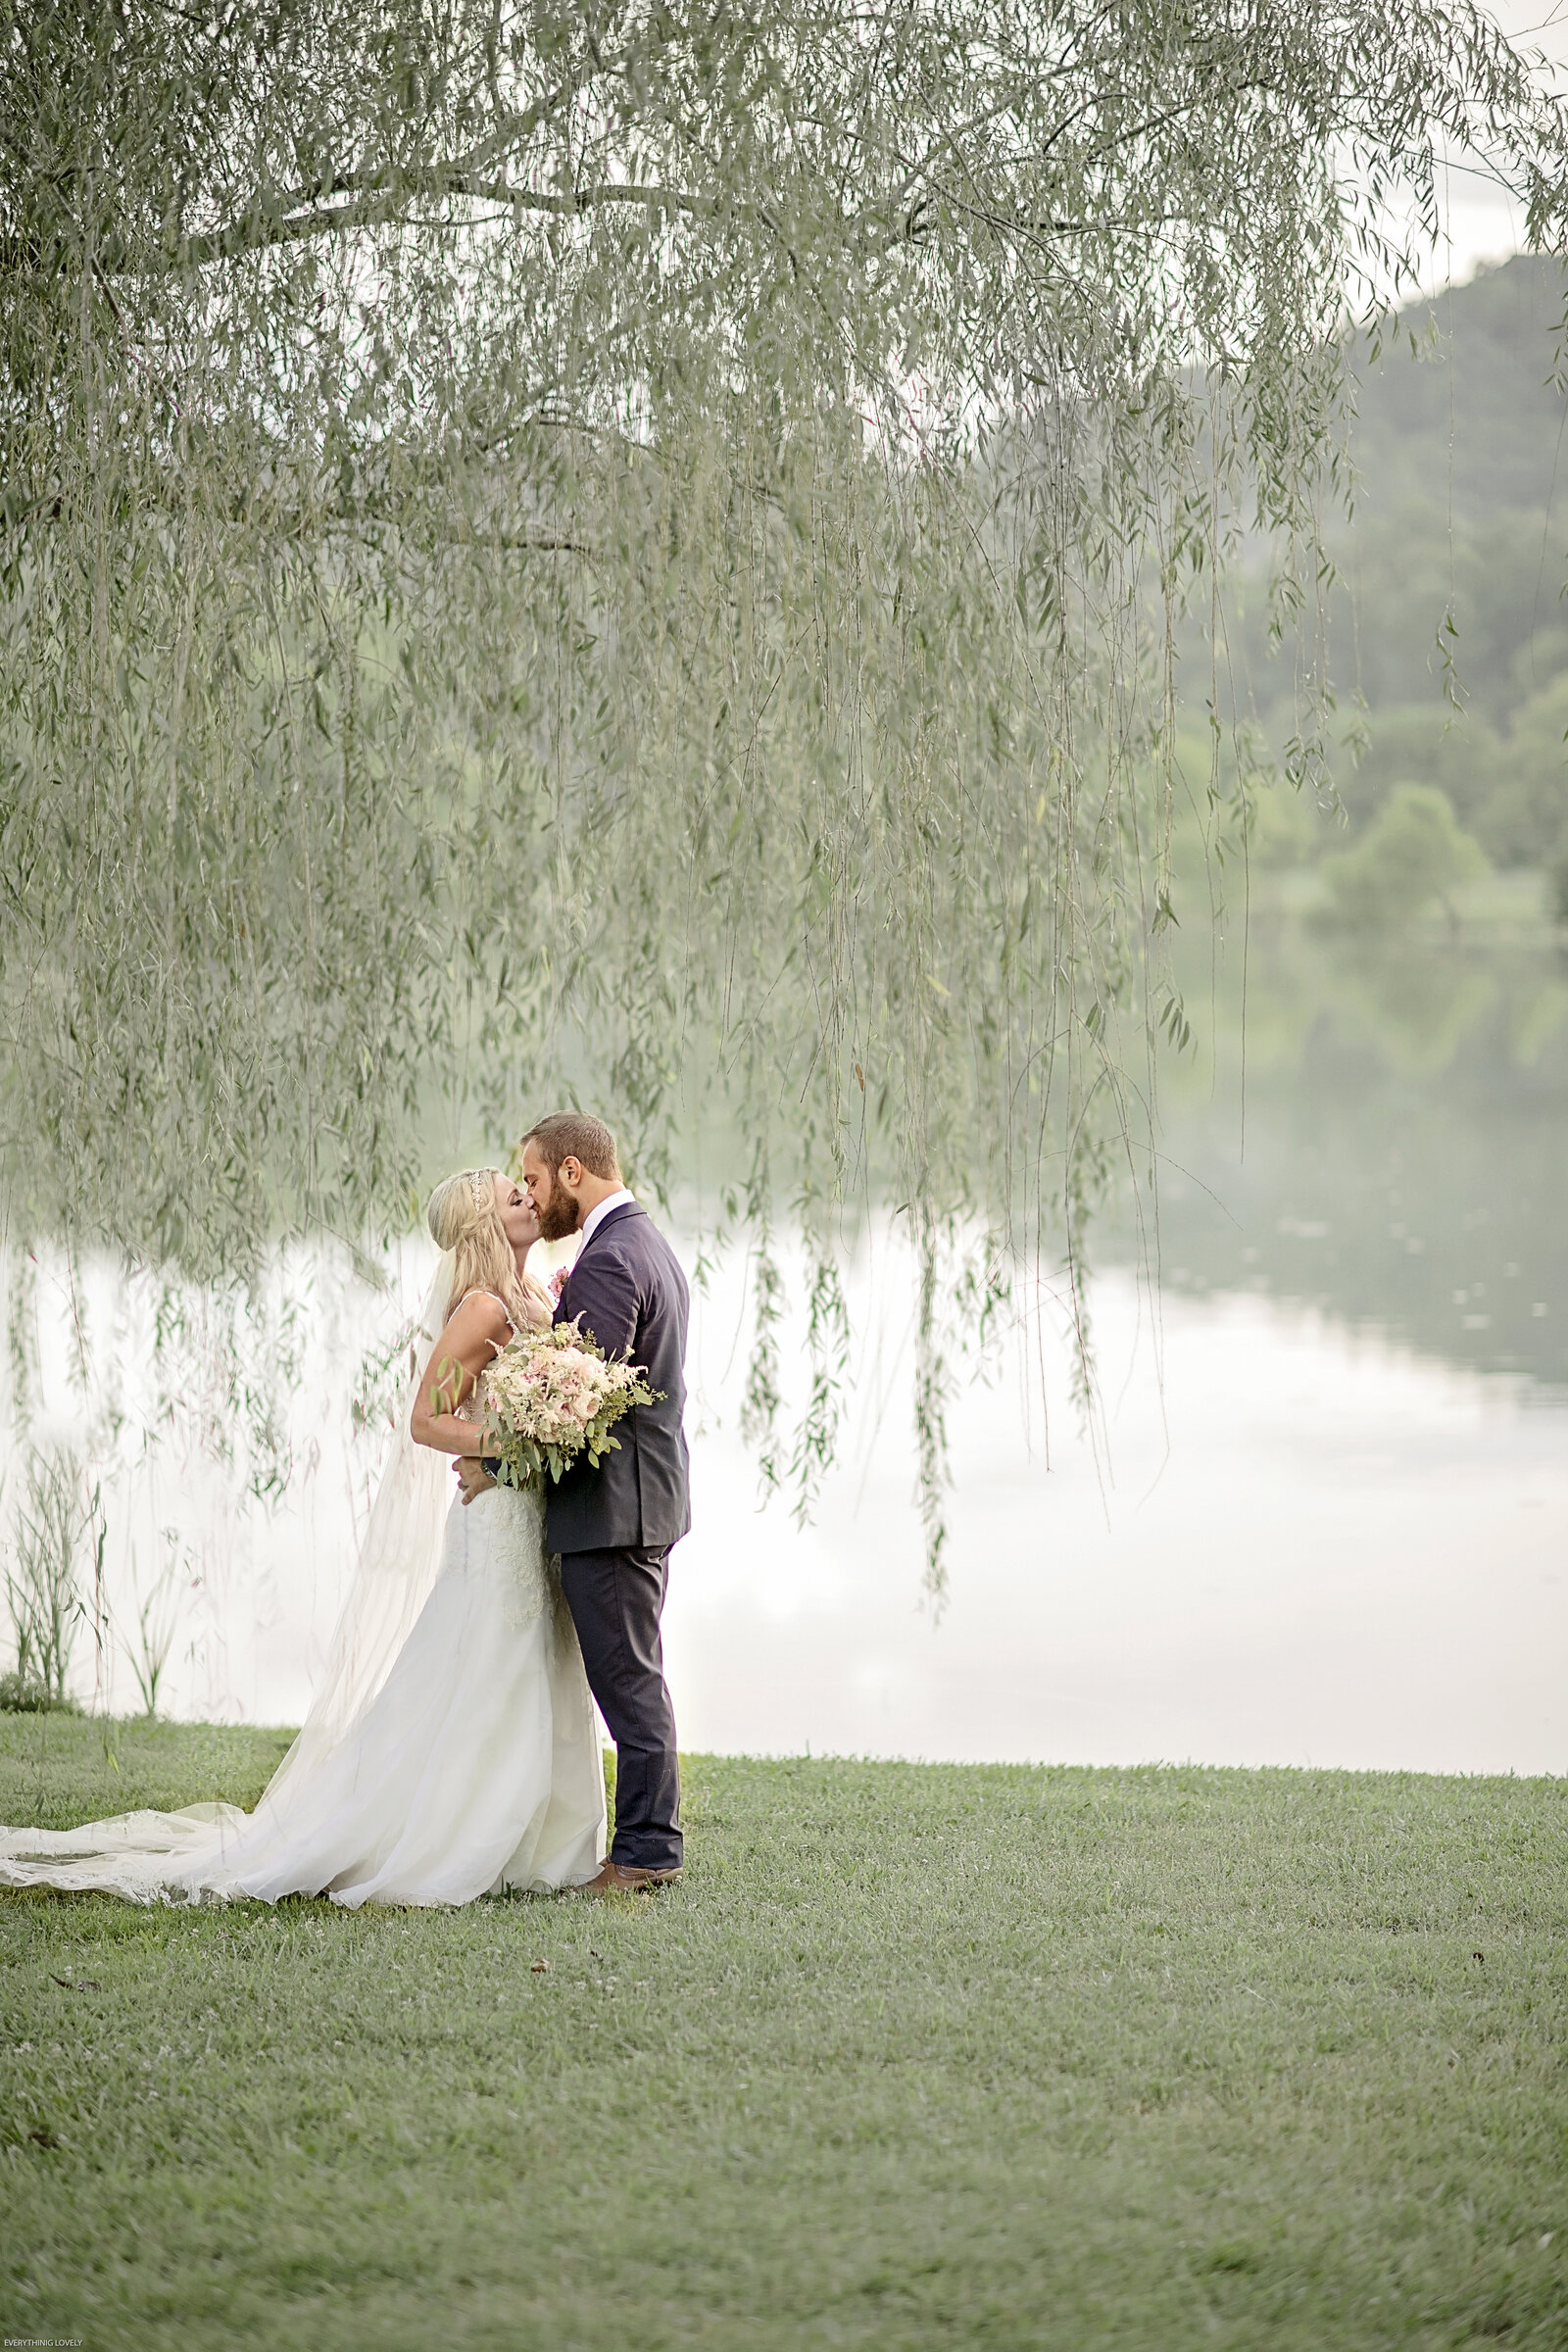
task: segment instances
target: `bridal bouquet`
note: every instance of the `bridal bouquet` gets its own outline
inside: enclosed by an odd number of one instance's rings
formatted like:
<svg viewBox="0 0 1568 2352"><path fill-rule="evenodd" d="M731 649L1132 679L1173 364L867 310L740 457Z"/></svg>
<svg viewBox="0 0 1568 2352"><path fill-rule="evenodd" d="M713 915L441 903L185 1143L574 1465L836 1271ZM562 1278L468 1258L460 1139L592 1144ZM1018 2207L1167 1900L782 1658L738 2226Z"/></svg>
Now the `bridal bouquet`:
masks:
<svg viewBox="0 0 1568 2352"><path fill-rule="evenodd" d="M595 1465L611 1450L619 1449L612 1426L631 1408L658 1400L641 1368L624 1361L609 1361L592 1334L580 1329L580 1321L517 1335L499 1354L485 1376L487 1453L500 1459L499 1483L520 1489L542 1484L546 1470L555 1482L583 1453Z"/></svg>

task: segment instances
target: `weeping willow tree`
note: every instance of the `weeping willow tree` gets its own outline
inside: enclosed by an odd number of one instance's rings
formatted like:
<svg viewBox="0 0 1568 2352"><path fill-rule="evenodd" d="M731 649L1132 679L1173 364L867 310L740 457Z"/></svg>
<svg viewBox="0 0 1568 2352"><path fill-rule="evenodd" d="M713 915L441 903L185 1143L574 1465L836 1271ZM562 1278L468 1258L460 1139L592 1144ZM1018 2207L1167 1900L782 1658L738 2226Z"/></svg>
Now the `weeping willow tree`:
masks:
<svg viewBox="0 0 1568 2352"><path fill-rule="evenodd" d="M1176 795L1246 798L1247 761L1182 779L1173 765L1174 629L1185 612L1205 624L1239 532L1269 535L1284 602L1312 592L1325 512L1343 494L1347 306L1377 307L1429 249L1446 155L1500 172L1525 200L1532 242L1560 242L1568 178L1564 114L1482 13L1427 0L783 0L765 9L540 0L32 0L0 8L0 429L4 436L0 714L6 1181L12 1235L53 1231L212 1277L286 1230L359 1237L407 1225L431 1095L467 1091L496 1125L571 1088L626 1130L644 1166L713 1098L748 1140L752 1217L793 1198L819 1235L845 1193L872 1182L908 1209L923 1250L921 1418L935 1469L939 1239L954 1223L1066 1245L1152 1117L1153 1041L1186 1022L1162 957ZM1308 678L1294 769L1312 780L1323 694ZM765 1327L753 1403L769 1417Z"/></svg>

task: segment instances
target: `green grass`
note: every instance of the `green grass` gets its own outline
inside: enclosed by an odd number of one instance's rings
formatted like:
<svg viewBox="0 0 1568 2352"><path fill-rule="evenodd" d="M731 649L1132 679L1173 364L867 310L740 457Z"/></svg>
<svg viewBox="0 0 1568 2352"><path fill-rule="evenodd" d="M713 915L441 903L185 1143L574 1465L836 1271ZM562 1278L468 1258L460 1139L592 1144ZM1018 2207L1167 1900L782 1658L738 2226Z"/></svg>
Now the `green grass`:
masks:
<svg viewBox="0 0 1568 2352"><path fill-rule="evenodd" d="M634 1905L507 1901L448 1914L339 1914L321 1903L147 1914L102 1899L0 1896L0 2334L80 2337L88 2348L311 2347L313 2352L852 2347L1256 2347L1265 2352L1568 2344L1568 1988L1563 1784L1317 1773L970 1768L689 1759L690 1866L684 1886ZM121 1729L117 1776L92 1723L0 1718L0 1818L77 1819L115 1803L255 1797L284 1736L191 1728Z"/></svg>

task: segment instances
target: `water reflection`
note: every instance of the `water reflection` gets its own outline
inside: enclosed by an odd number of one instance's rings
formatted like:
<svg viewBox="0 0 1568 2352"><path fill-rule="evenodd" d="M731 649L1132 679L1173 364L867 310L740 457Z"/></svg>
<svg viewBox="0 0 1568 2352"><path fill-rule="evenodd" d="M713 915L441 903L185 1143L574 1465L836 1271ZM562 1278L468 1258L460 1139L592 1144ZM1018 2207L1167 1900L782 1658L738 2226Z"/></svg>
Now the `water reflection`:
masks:
<svg viewBox="0 0 1568 2352"><path fill-rule="evenodd" d="M1373 1328L1452 1363L1522 1376L1555 1392L1568 1383L1568 978L1553 947L1494 948L1417 941L1384 956L1315 940L1303 924L1268 919L1254 925L1248 961L1244 1086L1239 958L1221 966L1212 998L1213 1053L1165 1069L1160 1240L1165 1281L1190 1296L1236 1288L1311 1305L1357 1328Z"/></svg>
<svg viewBox="0 0 1568 2352"><path fill-rule="evenodd" d="M722 1745L1111 1762L1188 1755L1217 1762L1550 1771L1568 1768L1568 1710L1559 1671L1568 1625L1568 980L1550 935L1416 936L1382 954L1323 936L1281 905L1256 908L1247 958L1194 942L1181 977L1208 1047L1164 1067L1157 1298L1116 1266L1134 1255L1128 1231L1102 1233L1094 1313L1105 1412L1097 1449L1065 1414L1066 1357L1046 1317L1046 1394L1056 1401L1048 1455L1024 1346L1003 1392L961 1394L954 1409L953 1598L938 1632L916 1607L918 1531L896 1274L883 1279L878 1361L863 1367L848 1468L829 1488L811 1534L753 1519L750 1473L715 1432L705 1443L706 1510L675 1584L670 1642L693 1737Z"/></svg>
<svg viewBox="0 0 1568 2352"><path fill-rule="evenodd" d="M1058 1413L1048 1449L1025 1367L1015 1363L999 1389L966 1392L953 1409L952 1596L939 1626L918 1603L919 1536L906 1364L884 1364L862 1386L842 1469L805 1535L778 1514L756 1515L755 1475L718 1432L708 1432L697 1453L699 1520L672 1578L668 1653L685 1737L712 1747L1122 1763L1157 1759L1460 1770L1562 1771L1568 1764L1568 1702L1559 1669L1568 1623L1568 1405L1525 1405L1514 1386L1436 1366L1321 1317L1253 1298L1167 1301L1156 1330L1132 1279L1113 1275L1097 1285L1096 1316L1105 1387L1109 1468ZM1048 1345L1048 1385L1063 1393L1066 1353Z"/></svg>
<svg viewBox="0 0 1568 2352"><path fill-rule="evenodd" d="M1093 1298L1105 1408L1093 1446L1070 1414L1065 1335L1047 1285L1037 1328L1020 1325L991 1386L960 1388L953 1405L952 1592L939 1624L923 1601L908 1352L915 1278L906 1254L879 1230L850 1277L856 1334L841 1459L806 1528L776 1503L760 1511L756 1464L734 1429L749 1271L741 1251L718 1255L694 1320L692 1423L697 1527L675 1556L667 1634L683 1738L693 1747L1108 1761L1189 1756L1209 1761L1553 1770L1568 1761L1568 1704L1558 1668L1568 1622L1568 1407L1532 1383L1434 1364L1312 1308L1245 1294L1156 1300L1127 1272L1101 1275ZM289 1722L303 1713L341 1596L373 1477L374 1440L352 1435L349 1402L365 1348L395 1313L322 1262L301 1270L313 1307L299 1349L291 1477L274 1506L242 1496L242 1463L213 1459L198 1416L150 1451L127 1440L107 1487L110 1639L100 1668L90 1639L78 1645L78 1688L120 1710L137 1704L125 1649L146 1566L178 1550L182 1616L165 1686L166 1712ZM70 1413L71 1369L64 1326L41 1366L52 1411ZM76 1300L102 1332L112 1328L110 1269L96 1268ZM142 1344L123 1295L128 1407ZM1294 1231L1274 1247L1331 1254L1332 1235ZM411 1250L401 1287L416 1297L425 1267ZM792 1328L783 1361L805 1362Z"/></svg>
<svg viewBox="0 0 1568 2352"><path fill-rule="evenodd" d="M1093 1303L1104 1405L1095 1445L1075 1425L1052 1291L1018 1286L1016 1326L996 1386L959 1390L953 1406L952 1595L939 1625L924 1606L909 1392L913 1272L884 1227L870 1237L849 1281L856 1335L841 1461L807 1527L758 1503L756 1468L734 1426L748 1314L745 1253L719 1252L695 1319L692 1363L696 1530L674 1560L667 1643L684 1740L697 1747L1128 1762L1147 1758L1535 1771L1568 1769L1568 1704L1559 1668L1568 1622L1568 985L1550 941L1424 939L1378 959L1264 908L1251 928L1243 1092L1241 973L1234 953L1182 975L1213 1049L1164 1067L1159 1294L1134 1276L1125 1238L1102 1231ZM179 1408L154 1394L151 1299L99 1266L75 1292L47 1264L40 1273L39 1434L75 1425L83 1409L74 1333L90 1330L93 1372L121 1361L107 1564L113 1627L101 1666L84 1639L77 1687L122 1709L137 1703L122 1645L150 1573L177 1561L182 1616L164 1690L170 1712L298 1721L333 1620L374 1473L374 1440L352 1435L350 1403L363 1356L399 1316L323 1257L297 1264L267 1311L288 1371L286 1428L250 1433L200 1313L191 1322ZM263 1439L293 1460L276 1506L244 1497ZM423 1288L426 1252L412 1249L392 1270L406 1302ZM211 1457L214 1423L240 1435L232 1463ZM782 1354L805 1365L798 1324Z"/></svg>

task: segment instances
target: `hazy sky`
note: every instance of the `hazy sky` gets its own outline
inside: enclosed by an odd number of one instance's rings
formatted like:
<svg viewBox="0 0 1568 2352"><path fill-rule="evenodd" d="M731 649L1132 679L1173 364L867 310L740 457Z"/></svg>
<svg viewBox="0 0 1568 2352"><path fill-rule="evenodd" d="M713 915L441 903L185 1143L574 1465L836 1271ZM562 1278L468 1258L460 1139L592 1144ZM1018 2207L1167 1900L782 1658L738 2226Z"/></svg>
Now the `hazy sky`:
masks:
<svg viewBox="0 0 1568 2352"><path fill-rule="evenodd" d="M1463 282L1473 275L1479 263L1501 261L1522 247L1522 213L1503 192L1468 170L1450 170L1446 174L1446 250L1435 258L1429 280L1435 286L1446 281ZM1491 13L1521 47L1541 49L1568 74L1568 0L1545 6L1544 0L1493 0Z"/></svg>

